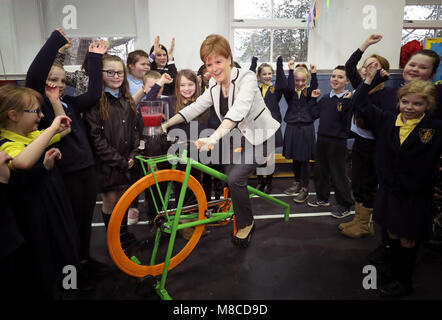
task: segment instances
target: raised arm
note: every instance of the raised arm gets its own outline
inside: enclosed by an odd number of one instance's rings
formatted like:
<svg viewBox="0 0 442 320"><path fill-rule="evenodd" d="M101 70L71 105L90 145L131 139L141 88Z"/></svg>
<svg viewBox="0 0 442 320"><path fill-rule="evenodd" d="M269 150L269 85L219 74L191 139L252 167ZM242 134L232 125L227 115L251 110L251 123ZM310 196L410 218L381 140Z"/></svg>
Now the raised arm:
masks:
<svg viewBox="0 0 442 320"><path fill-rule="evenodd" d="M367 72L366 79L358 87L353 95L352 102L356 112L363 117L369 126L371 128L375 131L377 125L381 122L382 118L382 110L379 109L372 105L369 99L369 92L373 85L375 79L388 79L388 73L382 70L378 71L377 68L377 63L373 62L367 66Z"/></svg>
<svg viewBox="0 0 442 320"><path fill-rule="evenodd" d="M284 73L283 66L283 60L281 56L278 56L276 66L277 64L276 76L276 80L275 87L279 90L283 92L286 92L288 88L288 84L287 79Z"/></svg>
<svg viewBox="0 0 442 320"><path fill-rule="evenodd" d="M250 70L256 73L257 64L258 58L254 56L253 55L252 60L249 70Z"/></svg>
<svg viewBox="0 0 442 320"><path fill-rule="evenodd" d="M71 120L68 116L57 116L54 120L51 126L42 132L37 138L18 154L14 158L12 162L12 167L17 170L28 170L33 167L36 162L38 161L45 150L51 142L53 138L57 133L61 133L69 128Z"/></svg>
<svg viewBox="0 0 442 320"><path fill-rule="evenodd" d="M381 35L373 34L364 41L361 45L350 57L347 61L345 65L347 76L355 90L363 81L357 69L357 65L362 57L363 53L365 52L368 47L378 42L382 39Z"/></svg>
<svg viewBox="0 0 442 320"><path fill-rule="evenodd" d="M78 107L78 112L83 113L89 110L93 106L95 105L100 98L102 94L102 59L103 55L107 52L108 47L104 40L100 39L100 41L95 40L90 44L88 54L88 75L89 73L88 91L74 98Z"/></svg>
<svg viewBox="0 0 442 320"><path fill-rule="evenodd" d="M45 86L46 80L56 56L59 48L61 47L69 41L62 28L58 28L53 32L34 59L29 68L26 77L26 86L33 89L37 91L43 95L45 91Z"/></svg>

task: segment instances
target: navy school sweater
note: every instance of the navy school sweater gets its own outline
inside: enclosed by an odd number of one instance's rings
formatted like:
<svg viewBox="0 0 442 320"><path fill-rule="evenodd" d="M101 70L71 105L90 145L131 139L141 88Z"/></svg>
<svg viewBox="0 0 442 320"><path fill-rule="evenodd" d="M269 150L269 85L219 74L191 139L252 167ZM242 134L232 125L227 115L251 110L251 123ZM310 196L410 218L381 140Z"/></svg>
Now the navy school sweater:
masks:
<svg viewBox="0 0 442 320"><path fill-rule="evenodd" d="M63 96L62 101L66 103L65 113L72 119L71 126L71 133L66 136L58 143L53 147L58 147L62 154L62 158L56 162L62 174L84 169L94 165L94 157L89 142L86 128L83 120L80 114L87 111L99 101L102 93L102 54L89 53L88 64L89 76L88 91L82 95L76 96ZM43 108L44 116L40 122L39 129L41 130L50 126L55 118L53 108L49 100L45 95L45 86L46 80L59 48L65 44L66 40L58 31L54 31L39 52L32 63L27 73L26 82L26 86L36 90L44 96L44 103Z"/></svg>
<svg viewBox="0 0 442 320"><path fill-rule="evenodd" d="M316 73L313 73L311 78L310 87L304 89L299 97L294 88L295 88L294 70L289 70L288 80L285 76L282 67L282 59L278 59L277 64L277 70L276 87L283 92L283 93L288 105L284 120L287 124L311 124L315 120L311 118L309 102L311 99L311 95L312 91L318 88L318 83Z"/></svg>
<svg viewBox="0 0 442 320"><path fill-rule="evenodd" d="M282 119L279 103L282 97L282 92L279 87L275 84L274 86L269 87L267 91L265 96L263 96L265 104L270 111L273 118L281 123ZM255 57L252 59L252 63L250 67L250 70L256 73L257 60ZM281 62L276 65L282 69L282 57ZM262 87L260 87L261 95L262 93Z"/></svg>
<svg viewBox="0 0 442 320"><path fill-rule="evenodd" d="M346 140L348 139L350 130L350 123L352 111L352 103L350 98L338 98L335 94L332 98L327 92L318 102L313 97L309 103L311 116L313 120L320 118L318 130L318 140L327 141L335 143L346 144Z"/></svg>

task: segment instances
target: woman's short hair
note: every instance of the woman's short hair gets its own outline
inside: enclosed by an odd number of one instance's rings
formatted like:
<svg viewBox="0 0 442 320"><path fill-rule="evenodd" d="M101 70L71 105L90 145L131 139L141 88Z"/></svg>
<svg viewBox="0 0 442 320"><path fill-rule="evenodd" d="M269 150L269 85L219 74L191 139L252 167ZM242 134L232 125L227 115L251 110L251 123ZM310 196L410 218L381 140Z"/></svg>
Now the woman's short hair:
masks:
<svg viewBox="0 0 442 320"><path fill-rule="evenodd" d="M220 55L227 59L230 59L231 63L230 64L231 67L235 67L234 66L233 58L230 45L226 38L220 35L216 34L212 34L208 36L203 42L200 48L200 58L204 63L209 55L214 54Z"/></svg>

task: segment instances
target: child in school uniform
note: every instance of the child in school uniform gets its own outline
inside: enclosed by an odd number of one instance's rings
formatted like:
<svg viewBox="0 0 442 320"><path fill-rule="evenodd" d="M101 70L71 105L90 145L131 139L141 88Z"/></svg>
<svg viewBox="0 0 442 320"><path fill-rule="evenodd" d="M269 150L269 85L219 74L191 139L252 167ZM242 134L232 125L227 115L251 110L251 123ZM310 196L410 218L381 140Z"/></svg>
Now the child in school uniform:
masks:
<svg viewBox="0 0 442 320"><path fill-rule="evenodd" d="M352 110L351 99L351 93L345 88L349 81L346 75L345 66L338 66L334 69L330 80L330 84L333 90L328 94L324 95L319 102L314 101L320 96L320 90L316 89L312 93L311 109L310 110L312 119L320 118L316 147L314 171L314 181L316 193L316 199L308 202L308 205L314 207L325 206L329 206L330 188L332 186L335 192L337 206L332 210L331 215L336 218L342 218L349 215L351 207L354 202L351 195L350 184L346 174L345 162L347 151L347 140L349 136L350 122Z"/></svg>
<svg viewBox="0 0 442 320"><path fill-rule="evenodd" d="M17 284L16 281L19 276L16 271L17 255L17 251L23 244L25 240L18 226L9 198L9 191L8 184L10 177L10 172L7 164L13 159L3 151L0 154L0 203L2 203L2 213L0 216L0 298L5 299L13 297L14 288Z"/></svg>
<svg viewBox="0 0 442 320"><path fill-rule="evenodd" d="M88 126L92 147L97 163L99 189L103 198L102 214L103 220L107 229L114 206L115 206L121 196L137 177L137 172L133 170L135 163L135 157L138 153L139 141L138 123L136 105L130 93L127 78L127 71L123 62L118 56L106 55L103 58L103 81L104 89L98 104L85 113L84 117ZM124 250L138 241L128 230L127 225L127 212L121 224L120 233L121 244Z"/></svg>
<svg viewBox="0 0 442 320"><path fill-rule="evenodd" d="M143 50L136 50L129 53L127 58L128 80L129 85L130 93L133 96L139 89L143 87L143 79L145 74L151 70L149 59L149 55Z"/></svg>
<svg viewBox="0 0 442 320"><path fill-rule="evenodd" d="M423 49L412 55L407 62L402 72L403 81L402 85L406 85L412 81L419 79L429 81L433 78L437 71L440 63L440 57L434 50ZM369 261L376 265L383 265L387 264L391 255L388 234L386 228L381 229L382 240L381 244L374 249L368 256ZM442 84L435 85L436 93L436 107L433 112L431 112L426 116L441 120L442 118ZM397 94L394 94L395 104L397 104ZM396 93L400 89L396 88Z"/></svg>
<svg viewBox="0 0 442 320"><path fill-rule="evenodd" d="M311 79L309 88L306 86L309 79L309 73L306 67L300 65L296 67L292 59L289 63L289 76L287 81L282 69L282 58L278 65L276 86L282 90L286 99L288 106L284 120L287 124L284 135L283 157L293 160L293 170L295 178L294 184L284 191L287 195L299 194L292 199L296 203L302 203L306 201L308 197L308 189L310 174L310 166L309 161L313 158L315 142L314 121L310 114L310 108L308 104L311 99L313 90L317 89L318 85L316 74L316 67L311 64Z"/></svg>
<svg viewBox="0 0 442 320"><path fill-rule="evenodd" d="M399 115L394 115L374 107L368 97L369 87L378 79L377 75L389 76L384 70L377 71L377 62L372 62L367 68L367 75L365 81L358 87L353 98L354 105L365 120L369 124L376 139L375 162L379 180L379 188L376 195L374 207L374 220L387 229L391 245L391 267L392 277L391 281L383 283L379 286L380 294L389 297L398 297L408 295L413 291L412 278L417 252L420 242L427 239L431 234L434 210L432 197L437 180L436 174L439 170L440 155L442 151L442 121L433 119L426 115L435 107L435 88L430 82L422 80L413 80L398 90L399 108Z"/></svg>
<svg viewBox="0 0 442 320"><path fill-rule="evenodd" d="M26 86L35 89L44 96L45 102L42 108L45 115L40 121L39 128L43 129L49 127L56 116L65 114L72 119L72 132L57 145L63 155L58 164L64 182L67 190L76 221L80 242L81 272L92 278L103 273L108 269L106 265L98 261L90 256L91 225L96 202L97 191L96 184L96 174L94 158L89 141L86 127L81 115L95 105L101 96L102 76L102 56L107 50L107 46L103 40L92 42L89 47L88 56L88 69L89 73L88 89L85 93L75 96L65 95L66 83L66 74L62 65L53 62L59 48L69 41L62 29L56 29L51 35L34 59L27 73L26 80ZM47 97L45 90L45 82L56 86L60 99Z"/></svg>
<svg viewBox="0 0 442 320"><path fill-rule="evenodd" d="M351 133L354 138L354 142L352 148L352 189L355 200L355 213L354 217L351 221L339 224L338 227L343 235L352 238L359 238L365 236L374 234L374 228L372 218L374 197L377 190L378 182L374 165L374 154L375 142L373 134L355 110L351 120ZM363 42L361 46L354 52L346 63L346 72L354 89L362 83L366 75L366 66L375 60L378 64L379 68L389 71L389 62L383 57L376 54L373 54L365 60L359 74L357 69L357 65L366 49L370 46L377 43L383 39L381 35L373 34ZM382 83L375 87L371 88L369 96L372 103L381 109L394 114L396 110L391 106L394 106L396 89L387 87Z"/></svg>
<svg viewBox="0 0 442 320"><path fill-rule="evenodd" d="M165 46L159 43L159 36L155 36L154 44L151 48L149 54L149 60L151 64L151 70L160 72L160 74L167 73L170 75L174 82L165 85L163 92L164 95L169 96L173 96L175 93L175 81L177 74L177 69L174 60L173 54L175 43L175 38L172 38L171 45L168 52Z"/></svg>
<svg viewBox="0 0 442 320"><path fill-rule="evenodd" d="M57 278L61 276L64 266L68 265L79 266L78 247L78 237L76 225L65 186L55 162L61 158L61 153L58 148L52 148L46 151L48 146L52 145L70 133L70 118L66 116L58 116L46 130L38 131L38 125L43 116L42 107L44 102L42 96L33 89L23 87L5 86L0 88L0 150L8 154L13 159L8 163L11 170L11 178L9 182L9 201L13 208L18 224L26 242L19 250L17 254L16 267L20 282L15 284L22 289L20 293L22 297L27 295L39 299L53 299L52 294Z"/></svg>
<svg viewBox="0 0 442 320"><path fill-rule="evenodd" d="M271 111L272 117L280 123L282 122L282 118L279 105L279 102L282 97L282 93L277 86L272 85L272 80L274 72L273 68L268 63L263 63L258 68L257 77L260 83L259 87L267 107ZM264 175L258 175L257 173L258 181L257 189L266 193L272 192L272 180L273 174L268 174L264 180ZM280 147L284 144L280 127L275 134L275 147ZM256 73L257 64L258 58L253 56L250 70ZM278 67L282 67L282 58L279 59Z"/></svg>

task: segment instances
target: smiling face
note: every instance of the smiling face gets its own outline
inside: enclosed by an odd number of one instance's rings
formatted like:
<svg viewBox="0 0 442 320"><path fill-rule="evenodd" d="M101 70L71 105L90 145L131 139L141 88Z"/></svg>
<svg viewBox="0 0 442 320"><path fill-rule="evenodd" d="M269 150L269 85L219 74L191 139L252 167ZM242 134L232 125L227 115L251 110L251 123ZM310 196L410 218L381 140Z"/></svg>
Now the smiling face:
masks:
<svg viewBox="0 0 442 320"><path fill-rule="evenodd" d="M195 83L184 76L181 76L179 87L179 91L182 96L187 99L190 99L195 93L196 89L196 85Z"/></svg>
<svg viewBox="0 0 442 320"><path fill-rule="evenodd" d="M164 49L160 49L160 53L159 54L155 56L155 61L158 68L163 68L166 66L168 58L167 55L166 51Z"/></svg>
<svg viewBox="0 0 442 320"><path fill-rule="evenodd" d="M264 66L258 76L258 77L261 83L267 85L272 85L273 72L271 68L266 66L265 68Z"/></svg>
<svg viewBox="0 0 442 320"><path fill-rule="evenodd" d="M47 81L52 83L56 85L59 89L59 93L61 97L62 96L65 90L66 86L66 75L65 70L57 66L53 66L50 71L48 75Z"/></svg>
<svg viewBox="0 0 442 320"><path fill-rule="evenodd" d="M420 118L425 112L428 106L427 102L422 96L415 93L410 93L401 97L399 101L399 106L402 117L403 122L406 122L407 120L416 119Z"/></svg>
<svg viewBox="0 0 442 320"><path fill-rule="evenodd" d="M122 84L124 80L125 75L124 74L124 66L122 62L116 61L110 61L106 60L104 61L103 62L103 70L111 71L115 72L114 76L110 76L106 73L108 72L103 72L103 79L105 86L114 91L118 89ZM118 73L120 73L123 72L123 76L118 76Z"/></svg>
<svg viewBox="0 0 442 320"><path fill-rule="evenodd" d="M223 84L227 85L230 81L230 79L231 65L230 67L231 60L224 57L224 56L216 54L210 54L205 60L206 68L212 78L213 77L219 84Z"/></svg>
<svg viewBox="0 0 442 320"><path fill-rule="evenodd" d="M151 70L149 60L145 57L140 57L140 55L138 61L134 64L130 64L129 66L131 75L140 80L142 80L145 74Z"/></svg>
<svg viewBox="0 0 442 320"><path fill-rule="evenodd" d="M306 86L307 80L307 73L300 69L296 69L294 74L295 78L295 87L297 90L301 90L302 89Z"/></svg>
<svg viewBox="0 0 442 320"><path fill-rule="evenodd" d="M42 112L39 113L31 111L41 111L41 106L39 102L33 97L29 97L29 105L24 109L29 111L23 111L18 114L17 128L25 137L30 133L37 130L41 119L44 116Z"/></svg>
<svg viewBox="0 0 442 320"><path fill-rule="evenodd" d="M336 69L334 69L332 75L330 79L330 84L335 94L341 93L345 90L345 86L349 83L349 81L344 70Z"/></svg>
<svg viewBox="0 0 442 320"><path fill-rule="evenodd" d="M416 54L408 61L404 68L403 73L403 78L406 84L414 80L418 79L425 80L429 80L433 75L433 67L434 59L426 55L420 54Z"/></svg>

